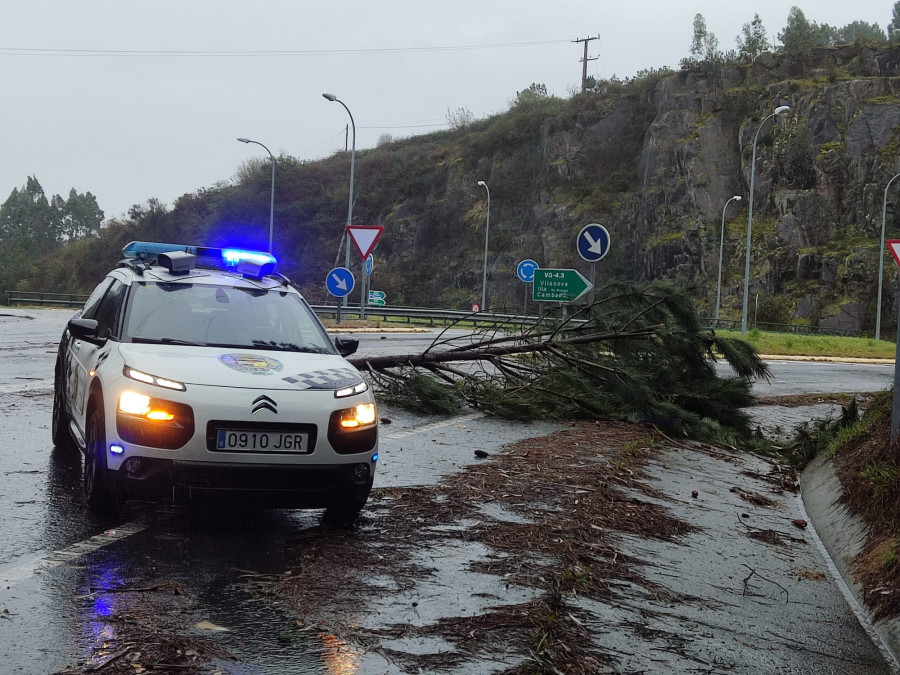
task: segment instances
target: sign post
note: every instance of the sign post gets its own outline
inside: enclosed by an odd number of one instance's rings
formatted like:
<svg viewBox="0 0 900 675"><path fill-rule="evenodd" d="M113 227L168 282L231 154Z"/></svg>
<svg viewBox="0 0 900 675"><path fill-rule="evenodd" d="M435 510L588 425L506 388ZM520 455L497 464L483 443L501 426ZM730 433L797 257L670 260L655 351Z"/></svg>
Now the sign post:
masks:
<svg viewBox="0 0 900 675"><path fill-rule="evenodd" d="M326 288L329 293L339 299L336 312L336 319L339 325L341 321L341 304L340 300L346 296L352 291L355 282L352 273L346 268L342 267L332 268L326 277Z"/></svg>
<svg viewBox="0 0 900 675"><path fill-rule="evenodd" d="M900 315L898 315L898 327L897 346L895 354L895 364L893 394L891 426L891 442L895 442L900 435L900 396L897 395L900 390ZM886 244L898 265L900 267L900 240L887 240Z"/></svg>
<svg viewBox="0 0 900 675"><path fill-rule="evenodd" d="M350 225L348 224L345 228L348 235L360 256L361 260L366 261L369 256L375 248L384 230L384 226L370 226ZM364 320L365 316L366 296L365 297L366 282L365 277L361 283L360 296L360 320Z"/></svg>
<svg viewBox="0 0 900 675"><path fill-rule="evenodd" d="M592 223L583 227L578 236L576 242L577 251L580 257L586 261L592 263L590 281L592 286L591 297L591 304L594 300L593 288L596 282L596 263L608 254L610 246L610 234L603 225Z"/></svg>
<svg viewBox="0 0 900 675"><path fill-rule="evenodd" d="M534 280L532 292L532 300L539 302L558 302L571 303L579 299L593 287L590 282L575 269L545 269L539 268L534 270Z"/></svg>
<svg viewBox="0 0 900 675"><path fill-rule="evenodd" d="M534 260L526 259L519 263L516 269L516 276L522 281L526 283L533 283L535 270L539 268L539 266ZM527 313L527 309L528 291L526 290L523 309L523 313Z"/></svg>

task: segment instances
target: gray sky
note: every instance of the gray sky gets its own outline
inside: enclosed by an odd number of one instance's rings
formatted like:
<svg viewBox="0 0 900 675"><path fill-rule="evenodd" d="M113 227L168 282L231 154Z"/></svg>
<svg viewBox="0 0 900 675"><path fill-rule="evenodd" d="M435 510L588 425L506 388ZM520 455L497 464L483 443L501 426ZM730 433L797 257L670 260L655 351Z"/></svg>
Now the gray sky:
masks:
<svg viewBox="0 0 900 675"><path fill-rule="evenodd" d="M758 12L771 38L783 29L791 6L798 5L810 20L839 27L858 19L887 28L894 0L835 1L759 0L753 4L721 0L553 0L451 0L334 0L314 3L291 0L0 0L0 202L35 174L48 195L91 191L108 218L121 215L132 205L154 197L170 206L178 196L231 179L244 160L269 157L261 147L236 142L242 136L263 142L273 153L315 160L343 148L348 114L339 104L326 101L321 92L333 92L350 108L357 126L357 149L372 148L383 133L399 138L446 127L447 110L467 109L479 118L506 110L518 91L535 82L545 84L550 94L566 97L580 87L583 49L576 39L599 35L589 46L588 74L601 78L629 76L644 68L676 65L689 52L694 14L700 12L723 49L732 49L742 26Z"/></svg>

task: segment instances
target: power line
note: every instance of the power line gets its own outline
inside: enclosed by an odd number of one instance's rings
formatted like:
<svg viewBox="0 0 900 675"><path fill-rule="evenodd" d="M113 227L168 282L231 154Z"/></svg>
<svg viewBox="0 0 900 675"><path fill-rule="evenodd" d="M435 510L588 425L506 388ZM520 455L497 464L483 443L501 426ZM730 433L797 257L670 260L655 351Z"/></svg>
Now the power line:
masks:
<svg viewBox="0 0 900 675"><path fill-rule="evenodd" d="M360 55L452 51L543 46L565 43L569 40L547 40L526 42L412 47L352 49L300 50L195 51L185 50L115 50L93 49L62 49L40 48L0 47L0 56L111 56L144 57L257 57Z"/></svg>

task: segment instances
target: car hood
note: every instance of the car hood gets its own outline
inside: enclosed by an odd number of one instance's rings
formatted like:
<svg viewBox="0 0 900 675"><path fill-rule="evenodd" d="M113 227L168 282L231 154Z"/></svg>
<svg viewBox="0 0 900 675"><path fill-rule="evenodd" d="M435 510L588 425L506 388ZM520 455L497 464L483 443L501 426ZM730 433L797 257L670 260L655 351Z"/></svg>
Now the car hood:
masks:
<svg viewBox="0 0 900 675"><path fill-rule="evenodd" d="M363 380L359 372L340 355L240 349L223 349L174 345L122 343L119 349L126 366L155 376L180 382L184 384L276 390L334 390L354 385Z"/></svg>

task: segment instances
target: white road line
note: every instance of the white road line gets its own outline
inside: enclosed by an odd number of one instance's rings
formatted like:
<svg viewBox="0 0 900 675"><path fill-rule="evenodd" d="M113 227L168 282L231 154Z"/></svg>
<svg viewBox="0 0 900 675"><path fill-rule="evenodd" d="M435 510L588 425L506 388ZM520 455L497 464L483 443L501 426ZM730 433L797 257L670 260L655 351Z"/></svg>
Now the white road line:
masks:
<svg viewBox="0 0 900 675"><path fill-rule="evenodd" d="M144 530L146 526L142 524L132 522L116 527L60 550L54 551L48 554L35 556L26 561L13 564L8 567L0 569L0 585L7 587L48 570L73 561L84 555Z"/></svg>
<svg viewBox="0 0 900 675"><path fill-rule="evenodd" d="M453 425L480 418L485 417L485 414L479 412L430 423L416 427L387 434L382 434L380 437L386 440L401 439L415 434L429 431L447 426Z"/></svg>

